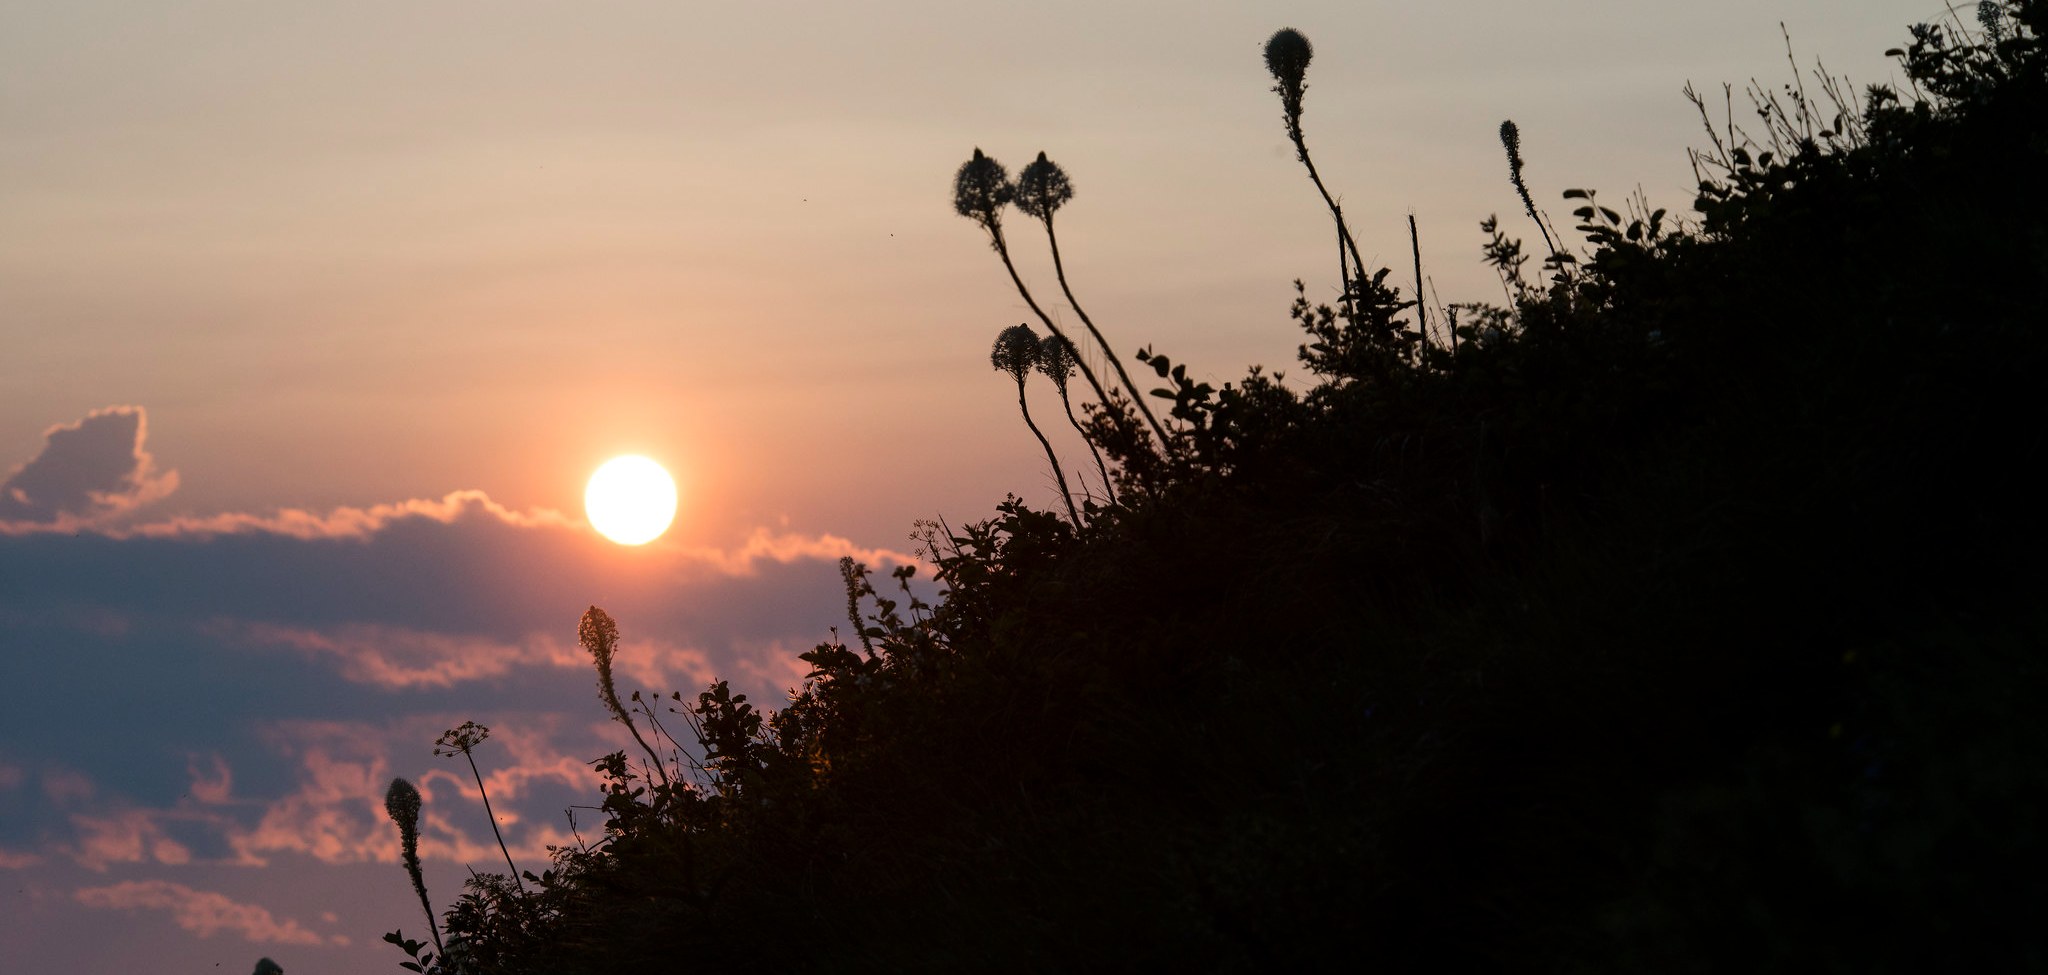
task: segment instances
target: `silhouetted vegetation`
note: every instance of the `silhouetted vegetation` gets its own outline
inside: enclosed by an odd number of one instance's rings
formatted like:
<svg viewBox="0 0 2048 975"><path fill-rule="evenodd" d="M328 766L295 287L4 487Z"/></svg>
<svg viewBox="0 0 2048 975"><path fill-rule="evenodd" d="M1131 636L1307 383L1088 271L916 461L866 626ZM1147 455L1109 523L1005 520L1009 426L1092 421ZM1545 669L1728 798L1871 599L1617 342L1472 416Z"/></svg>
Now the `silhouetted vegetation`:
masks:
<svg viewBox="0 0 2048 975"><path fill-rule="evenodd" d="M601 697L646 753L603 757L605 834L524 879L480 875L445 919L449 971L558 973L756 966L798 971L1332 970L2003 971L2041 968L2048 765L2041 508L2023 471L2041 459L2042 282L2048 281L2048 0L1980 6L1978 23L1919 27L1897 55L1911 86L1853 92L1822 74L1753 96L1760 129L1696 96L1709 131L1692 218L1563 188L1583 244L1575 251L1532 201L1514 124L1501 126L1513 203L1546 239L1536 281L1513 234L1489 218L1483 256L1500 273L1505 301L1422 309L1356 258L1355 235L1332 200L1344 294L1334 305L1295 301L1306 389L1258 368L1218 389L1161 353L1137 354L1160 380L1157 421L1090 373L1084 425L1117 495L1042 511L1013 496L988 521L919 531L943 598L921 601L904 566L886 584L847 564L850 632L802 655L812 673L781 709L766 713L721 681L695 696L618 700L608 676L619 629L594 606L580 630L603 675ZM1024 193L979 149L960 172L955 202L1010 264L1000 216L1016 200L1046 225L1073 185L1043 169ZM1307 39L1283 30L1266 49L1300 161ZM995 353L1020 386L1040 352L1024 330ZM1062 349L1087 353L1041 309L1011 274Z"/></svg>

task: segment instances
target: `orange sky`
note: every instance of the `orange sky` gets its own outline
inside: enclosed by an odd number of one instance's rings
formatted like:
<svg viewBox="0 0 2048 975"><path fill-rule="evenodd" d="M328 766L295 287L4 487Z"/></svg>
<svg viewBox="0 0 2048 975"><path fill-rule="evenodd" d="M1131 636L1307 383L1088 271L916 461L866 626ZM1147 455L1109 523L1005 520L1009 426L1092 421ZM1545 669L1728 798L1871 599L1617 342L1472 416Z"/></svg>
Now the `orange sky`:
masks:
<svg viewBox="0 0 2048 975"><path fill-rule="evenodd" d="M1406 267L1405 214L1417 212L1429 271L1446 301L1498 297L1477 256L1477 219L1514 210L1493 133L1502 117L1519 121L1539 197L1590 184L1617 198L1639 180L1661 204L1683 211L1694 131L1679 85L1785 75L1776 20L1833 68L1876 81L1904 24L1940 10L1924 2L1828 2L1481 2L1441 4L1041 3L1028 8L952 3L687 5L671 3L199 3L160 8L88 1L0 10L0 339L0 468L32 456L44 428L116 402L150 409L156 453L185 476L175 505L186 511L376 503L477 488L508 504L575 510L583 476L609 454L633 449L668 460L684 483L683 531L726 540L780 520L895 537L917 516L979 513L1005 490L1038 488L1037 464L984 353L996 329L1026 317L974 228L947 207L951 172L977 144L1015 167L1043 147L1068 168L1080 193L1060 218L1075 285L1126 351L1150 343L1222 379L1255 361L1287 367L1295 341L1284 315L1292 277L1331 293L1320 206L1290 157L1257 52L1274 26L1291 22L1316 42L1306 128L1331 185L1345 197L1367 251Z"/></svg>

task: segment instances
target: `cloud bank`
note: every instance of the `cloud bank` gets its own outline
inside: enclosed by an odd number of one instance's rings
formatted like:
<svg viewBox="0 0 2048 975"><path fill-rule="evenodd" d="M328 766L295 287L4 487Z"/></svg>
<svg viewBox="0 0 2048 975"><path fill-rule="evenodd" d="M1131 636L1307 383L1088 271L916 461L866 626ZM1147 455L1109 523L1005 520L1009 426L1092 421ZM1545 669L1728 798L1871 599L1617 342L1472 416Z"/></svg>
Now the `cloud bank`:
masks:
<svg viewBox="0 0 2048 975"><path fill-rule="evenodd" d="M236 902L223 894L195 889L181 884L159 880L126 881L108 886L81 888L73 895L79 904L98 909L153 910L169 912L178 926L205 939L224 931L234 934L251 943L311 946L349 944L347 936L324 938L289 918L280 920L260 906Z"/></svg>
<svg viewBox="0 0 2048 975"><path fill-rule="evenodd" d="M845 555L879 568L913 562L912 555L830 533L757 528L726 549L663 541L628 551L601 539L583 522L549 510L512 510L478 489L348 508L151 516L145 508L177 487L149 453L144 409L119 405L51 429L42 450L10 473L0 491L0 868L33 907L0 920L0 935L34 946L66 911L72 928L106 925L105 910L160 913L193 935L337 953L344 942L291 919L343 908L351 933L418 923L405 911L385 920L379 897L334 900L329 884L388 891L395 911L406 906L395 831L381 805L391 777L411 778L424 794L421 851L441 902L457 891L468 869L503 861L467 765L431 754L440 732L472 718L493 728L476 757L507 842L522 868L545 868L550 847L579 843L569 807L594 805L599 785L590 760L633 743L598 705L592 663L574 633L587 606L605 606L625 631L615 665L622 688L690 696L720 677L768 708L804 676L797 654L847 626L838 559ZM584 809L579 827L585 840L601 833L597 813Z"/></svg>

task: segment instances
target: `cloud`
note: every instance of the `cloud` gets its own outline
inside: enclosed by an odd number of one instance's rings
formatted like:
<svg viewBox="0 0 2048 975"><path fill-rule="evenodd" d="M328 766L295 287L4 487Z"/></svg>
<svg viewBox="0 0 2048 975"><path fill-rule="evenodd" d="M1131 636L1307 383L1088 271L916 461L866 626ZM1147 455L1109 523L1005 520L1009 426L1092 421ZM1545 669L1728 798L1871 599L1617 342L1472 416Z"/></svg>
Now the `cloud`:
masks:
<svg viewBox="0 0 2048 975"><path fill-rule="evenodd" d="M325 938L288 918L280 920L260 906L237 902L222 894L163 880L128 881L106 886L76 889L74 899L83 906L99 909L154 910L169 911L178 926L205 939L224 931L239 935L247 942L311 946L348 944L346 937Z"/></svg>
<svg viewBox="0 0 2048 975"><path fill-rule="evenodd" d="M153 458L145 448L148 422L141 406L112 406L92 412L76 423L57 425L46 431L43 450L0 481L0 533L18 533L35 530L71 531L110 522L174 491L179 483L176 471L158 472Z"/></svg>

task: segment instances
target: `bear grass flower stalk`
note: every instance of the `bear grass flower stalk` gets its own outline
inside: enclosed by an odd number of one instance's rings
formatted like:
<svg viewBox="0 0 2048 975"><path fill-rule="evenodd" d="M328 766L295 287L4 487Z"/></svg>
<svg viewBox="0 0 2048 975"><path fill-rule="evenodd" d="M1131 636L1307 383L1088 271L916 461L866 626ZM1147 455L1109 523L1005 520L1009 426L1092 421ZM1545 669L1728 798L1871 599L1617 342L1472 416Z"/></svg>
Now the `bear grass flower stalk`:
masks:
<svg viewBox="0 0 2048 975"><path fill-rule="evenodd" d="M599 607L591 605L579 620L578 635L580 645L593 656L597 670L600 699L615 720L624 725L649 758L651 765L663 786L670 784L662 761L642 736L616 694L613 677L612 664L619 637L618 627L611 617Z"/></svg>
<svg viewBox="0 0 2048 975"><path fill-rule="evenodd" d="M991 363L994 369L1008 373L1017 385L1020 410L1028 427L1041 444L1052 466L1062 499L1068 509L1073 524L1078 528L1083 523L1073 503L1061 466L1051 446L1030 416L1025 394L1025 379L1037 364L1041 351L1041 341L1027 324L1019 323L1000 332L991 350Z"/></svg>
<svg viewBox="0 0 2048 975"><path fill-rule="evenodd" d="M1081 436L1097 465L1108 499L1112 504L1116 503L1115 490L1102 455L1074 413L1068 391L1068 381L1074 369L1076 358L1075 351L1064 337L1050 333L1041 340L1037 364L1039 371L1051 379L1058 393L1071 424Z"/></svg>
<svg viewBox="0 0 2048 975"><path fill-rule="evenodd" d="M1105 337L1076 299L1067 281L1054 227L1054 213L1073 197L1073 184L1062 168L1050 160L1045 152L1040 151L1035 160L1020 171L1014 190L1014 202L1025 214L1040 220L1045 229L1058 282L1068 302L1098 345L1162 444L1170 442L1166 432L1146 403L1146 398L1133 382ZM1066 397L1064 380L1059 380L1063 401ZM1078 365L1080 358L1077 354L1074 358Z"/></svg>
<svg viewBox="0 0 2048 975"><path fill-rule="evenodd" d="M1499 136L1505 150L1510 168L1511 182L1524 206L1525 210L1542 234L1551 253L1556 254L1557 248L1544 222L1533 203L1533 199L1523 176L1524 161L1520 151L1520 139L1518 126L1511 119L1501 122Z"/></svg>
<svg viewBox="0 0 2048 975"><path fill-rule="evenodd" d="M409 781L401 777L393 779L387 790L385 805L387 813L399 829L403 864L429 921L429 928L438 956L444 953L443 947L431 902L425 887L422 866L418 851L419 832L418 827L422 804L419 792Z"/></svg>
<svg viewBox="0 0 2048 975"><path fill-rule="evenodd" d="M973 220L984 229L1016 288L1036 317L1053 333L1064 337L1064 333L1036 301L1014 266L1002 228L1002 210L1016 200L1017 187L1010 182L1007 172L1001 164L976 147L972 156L956 173L954 202L957 213ZM1076 363L1099 399L1106 406L1111 402L1107 392L1086 362L1077 359Z"/></svg>
<svg viewBox="0 0 2048 975"><path fill-rule="evenodd" d="M1313 56L1313 48L1304 34L1289 26L1275 32L1267 42L1264 52L1266 66L1276 82L1272 90L1281 96L1288 135L1297 150L1297 158L1303 164L1334 218L1339 240L1340 271L1346 294L1351 295L1353 280L1363 281L1366 277L1358 250L1338 204L1324 185L1308 151L1301 123L1305 90L1305 72Z"/></svg>

